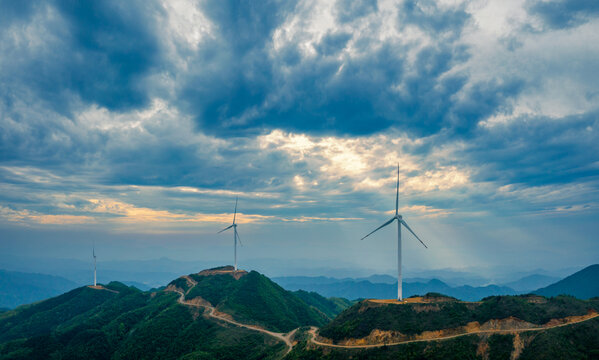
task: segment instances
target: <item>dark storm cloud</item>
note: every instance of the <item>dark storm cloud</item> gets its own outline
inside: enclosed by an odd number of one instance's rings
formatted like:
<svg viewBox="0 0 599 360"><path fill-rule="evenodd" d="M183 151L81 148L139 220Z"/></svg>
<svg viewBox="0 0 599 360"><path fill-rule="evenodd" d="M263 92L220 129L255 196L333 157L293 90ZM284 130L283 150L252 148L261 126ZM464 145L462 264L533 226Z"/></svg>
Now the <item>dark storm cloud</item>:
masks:
<svg viewBox="0 0 599 360"><path fill-rule="evenodd" d="M530 0L526 3L530 14L538 16L548 28L555 29L563 29L575 27L583 24L594 18L599 17L599 2L592 0L554 0L548 1Z"/></svg>
<svg viewBox="0 0 599 360"><path fill-rule="evenodd" d="M330 33L323 37L323 38L316 48L321 55L327 56L336 55L340 51L344 49L347 43L352 37L352 35L348 33Z"/></svg>
<svg viewBox="0 0 599 360"><path fill-rule="evenodd" d="M60 113L67 114L77 102L94 103L109 109L120 110L143 106L147 103L147 91L144 87L144 77L155 63L159 55L153 26L155 14L158 10L153 4L145 2L122 2L116 1L84 2L63 0L48 2L18 2L28 6L6 6L10 11L3 17L10 17L11 21L3 21L0 25L3 29L2 42L3 53L11 55L2 60L3 68L0 75L3 84L1 93L5 103L9 108L14 98L35 97ZM19 37L25 38L33 35L39 43L14 40Z"/></svg>
<svg viewBox="0 0 599 360"><path fill-rule="evenodd" d="M113 111L124 111L146 107L152 92L160 92L155 74L170 74L176 81L174 102L197 121L198 130L221 136L244 136L280 128L292 131L353 135L368 134L394 127L418 136L435 134L445 128L466 135L479 120L501 108L505 101L518 93L517 79L492 81L476 84L467 90L468 72L446 73L469 60L469 48L457 40L470 18L464 6L442 7L431 1L408 1L398 5L397 27L414 26L431 38L430 45L420 48L390 40L379 41L376 37L378 23L373 22L369 33L330 31L314 44L315 56L302 55L299 41L293 39L275 51L273 41L274 31L299 11L296 2L282 1L253 2L235 1L202 2L201 10L214 26L212 36L204 38L196 50L181 50L188 64L185 70L176 67L163 50L165 32L158 28L157 19L165 16L165 10L151 2L122 2L112 1L85 3L64 0L21 7L10 6L12 18L31 23L44 41L41 45L26 47L5 34L3 50L13 55L4 60L1 75L4 86L1 94L6 110L15 113L14 102L40 100L59 113L69 117L69 112L81 105L95 104ZM339 25L378 11L377 1L346 2L338 1L334 9ZM350 43L355 54L350 56L341 53ZM3 25L11 31L23 31L7 22ZM416 52L416 61L407 59L411 52ZM49 10L56 11L57 17L46 16Z"/></svg>
<svg viewBox="0 0 599 360"><path fill-rule="evenodd" d="M346 23L358 19L378 10L377 0L337 0L336 6L337 20L341 23Z"/></svg>
<svg viewBox="0 0 599 360"><path fill-rule="evenodd" d="M599 179L599 168L596 160L599 152L598 113L592 112L582 115L574 115L556 119L551 119L541 116L523 117L505 124L498 124L490 128L481 128L465 156L470 158L480 169L475 181L491 181L501 184L511 184L518 183L535 186L592 181L596 183Z"/></svg>
<svg viewBox="0 0 599 360"><path fill-rule="evenodd" d="M500 81L477 84L461 98L456 97L468 80L466 72L445 73L469 59L469 49L456 40L469 19L464 6L442 8L429 1L410 1L399 6L399 27L416 26L431 36L432 43L420 50L388 40L381 43L370 35L340 31L327 33L314 45L315 55L306 57L301 54L299 43L287 42L275 56L271 39L275 29L289 17L295 8L286 2L284 7L279 3L244 3L240 6L205 4L206 14L218 29L216 38L202 43L190 71L179 90L179 95L189 113L194 115L201 129L220 136L254 134L274 128L314 133L355 134L369 134L394 126L417 135L431 135L447 127L466 134L476 122L501 107L506 99L518 94L515 78L507 85ZM376 10L376 3L360 3L353 15ZM341 55L341 51L350 43L360 54L352 56ZM412 64L407 58L411 51L417 51L417 58ZM479 111L470 104L483 100ZM337 9L350 5L340 2Z"/></svg>
<svg viewBox="0 0 599 360"><path fill-rule="evenodd" d="M442 35L448 33L459 36L466 22L470 19L470 15L466 11L466 3L459 6L445 9L441 8L435 0L406 0L399 6L400 25L413 25L435 35Z"/></svg>

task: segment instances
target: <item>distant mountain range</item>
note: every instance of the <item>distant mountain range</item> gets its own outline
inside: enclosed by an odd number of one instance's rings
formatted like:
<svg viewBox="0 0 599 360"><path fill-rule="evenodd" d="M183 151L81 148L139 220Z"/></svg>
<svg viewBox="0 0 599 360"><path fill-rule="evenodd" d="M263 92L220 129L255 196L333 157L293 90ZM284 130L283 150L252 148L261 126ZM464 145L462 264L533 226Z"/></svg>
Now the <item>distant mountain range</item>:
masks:
<svg viewBox="0 0 599 360"><path fill-rule="evenodd" d="M76 288L79 284L61 277L42 274L26 273L0 270L0 308L13 308L19 305L31 303L49 298L63 293Z"/></svg>
<svg viewBox="0 0 599 360"><path fill-rule="evenodd" d="M526 276L518 280L502 284L502 285L513 289L519 292L526 293L531 292L542 287L547 286L561 279L557 277L539 274L534 274L532 275Z"/></svg>
<svg viewBox="0 0 599 360"><path fill-rule="evenodd" d="M490 295L505 295L524 294L532 292L548 296L567 294L580 298L599 296L599 292L593 284L599 283L597 273L599 265L593 265L576 273L563 280L545 273L527 275L517 280L496 285L457 285L433 278L409 278L404 280L404 296L421 295L430 292L441 293L468 301L476 301ZM82 263L76 261L66 262L50 261L38 264L68 277L17 271L0 270L0 308L11 308L61 294L80 285L90 283L93 274L90 270L82 269ZM394 298L396 294L396 277L384 274L378 274L365 277L347 278L296 276L272 278L281 286L290 291L304 290L315 292L326 297L337 297L350 299L371 298ZM150 261L124 262L108 262L103 264L98 278L101 283L116 280L144 291L166 285L169 280L177 276L172 274L179 268L193 267L192 263L179 262L164 258ZM73 270L69 271L67 266L73 266ZM108 265L117 270L106 269ZM150 271L143 272L144 268Z"/></svg>
<svg viewBox="0 0 599 360"><path fill-rule="evenodd" d="M421 295L431 292L445 294L466 301L477 301L488 296L501 295L513 295L531 293L535 293L547 296L553 296L565 294L584 299L599 295L597 288L599 281L599 265L593 265L574 274L563 280L552 276L541 274L532 274L517 280L500 285L472 286L468 285L452 286L438 279L424 279L420 278L406 279L403 284L403 297ZM369 277L353 279L352 278L312 277L297 276L291 277L277 277L272 279L288 290L300 290L313 291L327 297L341 297L349 299L371 298L378 299L395 298L397 291L396 278L386 275L374 275Z"/></svg>
<svg viewBox="0 0 599 360"><path fill-rule="evenodd" d="M381 299L388 299L397 297L397 286L395 282L376 283L367 280L357 279L339 279L324 277L280 277L272 279L288 290L297 290L314 291L326 297L340 297L350 299L370 298ZM432 279L425 282L403 282L403 293L404 297L416 295L422 295L433 292L445 294L466 301L477 301L485 297L493 295L516 295L518 292L511 288L503 286L492 285L475 287L466 285L462 286L452 287L437 279ZM390 279L383 278L381 279L389 281Z"/></svg>
<svg viewBox="0 0 599 360"><path fill-rule="evenodd" d="M573 296L582 299L588 299L594 297L599 297L599 264L595 264L573 274L555 283L537 290L533 293L545 296L555 296L564 294Z"/></svg>

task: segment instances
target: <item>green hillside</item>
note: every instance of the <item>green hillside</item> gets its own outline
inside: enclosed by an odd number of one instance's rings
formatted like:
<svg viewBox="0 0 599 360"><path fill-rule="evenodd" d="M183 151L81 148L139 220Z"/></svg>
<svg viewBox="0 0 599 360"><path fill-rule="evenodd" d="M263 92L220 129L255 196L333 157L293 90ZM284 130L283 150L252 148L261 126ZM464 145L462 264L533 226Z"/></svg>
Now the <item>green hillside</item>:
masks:
<svg viewBox="0 0 599 360"><path fill-rule="evenodd" d="M569 295L582 299L588 299L594 297L599 297L599 264L595 264L587 267L555 283L543 288L534 291L535 294L546 296Z"/></svg>
<svg viewBox="0 0 599 360"><path fill-rule="evenodd" d="M520 360L588 359L599 359L599 318L595 318L586 322L539 332L524 332L517 334L468 335L441 341L434 341L411 343L366 349L349 349L316 347L308 344L305 340L295 346L293 350L285 359L289 360L341 360L345 359L360 360L374 359L381 360L409 360L413 359L442 360L484 359L493 360L516 358Z"/></svg>
<svg viewBox="0 0 599 360"><path fill-rule="evenodd" d="M466 303L455 300L445 301L429 304L414 303L398 304L381 304L366 300L358 303L343 312L331 322L323 327L320 332L321 336L337 341L349 338L362 338L368 336L374 329L398 331L406 335L418 334L422 332L460 327L474 321L481 323L494 319L502 319L513 317L535 324L543 324L555 318L587 314L590 309L599 310L599 301L594 300L590 301L579 300L572 297L563 296L547 299L536 296L495 296L486 298L477 303Z"/></svg>
<svg viewBox="0 0 599 360"><path fill-rule="evenodd" d="M278 358L285 348L283 343L269 336L250 330L234 326L225 326L211 319L201 316L202 310L177 304L178 294L170 292L142 292L119 283L110 283L105 289L79 288L62 295L36 304L24 306L0 314L0 359L242 359L263 359Z"/></svg>
<svg viewBox="0 0 599 360"><path fill-rule="evenodd" d="M302 290L298 290L293 292L293 294L300 298L307 304L324 313L328 317L332 319L344 310L351 306L353 302L343 298L326 298L314 292L307 292Z"/></svg>
<svg viewBox="0 0 599 360"><path fill-rule="evenodd" d="M599 310L599 299L581 300L568 296L545 298L537 295L488 297L477 303L468 303L438 294L429 294L412 302L402 304L362 301L342 311L350 303L343 299L327 299L315 293L287 291L257 272L233 271L226 267L209 270L176 279L164 290L144 292L117 282L98 288L82 287L53 298L0 313L0 360L21 359L280 359L288 348L279 338L210 317L205 307L179 304L180 294L173 290L185 292L185 302L199 303L201 297L244 324L256 324L274 331L283 332L298 329L294 339L298 343L285 359L506 359L518 354L522 359L595 358L599 355L599 317L581 323L534 332L529 330L518 333L476 333L440 341L429 341L365 349L333 349L311 344L308 325L321 327L319 334L335 341L351 338L364 338L375 329L396 331L408 336L430 330L452 329L476 321L483 323L489 320L513 317L535 324L542 324L569 316L588 314L589 310ZM328 319L341 311L333 321Z"/></svg>
<svg viewBox="0 0 599 360"><path fill-rule="evenodd" d="M323 298L325 305L318 303L308 304L293 293L285 290L271 280L255 271L251 271L237 279L230 274L213 274L208 276L197 274L189 275L198 283L186 295L186 299L189 300L200 297L208 301L220 311L231 315L237 320L245 323L260 325L270 330L281 332L288 332L298 327L308 325L321 326L329 321L330 308L336 309L336 305ZM320 306L324 310L319 310Z"/></svg>

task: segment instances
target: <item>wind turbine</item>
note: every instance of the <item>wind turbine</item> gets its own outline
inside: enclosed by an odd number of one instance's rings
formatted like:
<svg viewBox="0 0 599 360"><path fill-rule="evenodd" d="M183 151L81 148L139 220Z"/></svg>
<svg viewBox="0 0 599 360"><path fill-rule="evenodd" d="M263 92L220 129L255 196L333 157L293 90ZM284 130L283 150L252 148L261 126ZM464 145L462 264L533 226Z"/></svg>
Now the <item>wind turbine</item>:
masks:
<svg viewBox="0 0 599 360"><path fill-rule="evenodd" d="M242 245L241 242L240 238L237 231L237 224L235 223L236 217L236 212L238 200L236 196L236 201L234 215L233 221L232 225L229 226L218 232L219 233L221 233L231 228L233 228L234 232L234 255L235 263L234 270L236 273L237 269L237 242L239 241L240 245Z"/></svg>
<svg viewBox="0 0 599 360"><path fill-rule="evenodd" d="M96 263L95 246L95 241L94 239L93 246L93 250L94 268L94 287L98 286L97 285L96 276Z"/></svg>
<svg viewBox="0 0 599 360"><path fill-rule="evenodd" d="M399 302L403 300L402 295L402 274L401 267L402 263L401 252L401 227L402 225L416 237L425 248L428 248L421 239L417 236L403 219L402 216L398 212L398 205L399 183L399 163L397 169L397 181L396 202L395 215L389 220L382 225L377 228L361 239L362 240L379 230L390 224L397 219L398 231L398 298Z"/></svg>

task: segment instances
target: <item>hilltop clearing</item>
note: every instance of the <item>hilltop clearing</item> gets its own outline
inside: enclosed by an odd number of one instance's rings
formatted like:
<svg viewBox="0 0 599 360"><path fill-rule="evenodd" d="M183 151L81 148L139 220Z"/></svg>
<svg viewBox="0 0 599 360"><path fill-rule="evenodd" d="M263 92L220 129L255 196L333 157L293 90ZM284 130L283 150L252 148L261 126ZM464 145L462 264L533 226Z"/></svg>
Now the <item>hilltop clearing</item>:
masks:
<svg viewBox="0 0 599 360"><path fill-rule="evenodd" d="M261 326L272 331L287 332L301 326L320 326L330 321L328 314L334 313L340 306L315 294L311 295L301 294L306 301L276 284L266 277L254 271L248 272L242 271L234 272L232 268L223 267L212 269L180 278L170 283L167 289L178 290L184 293L186 301L205 301L211 304L219 312L229 314L234 319L241 322Z"/></svg>

